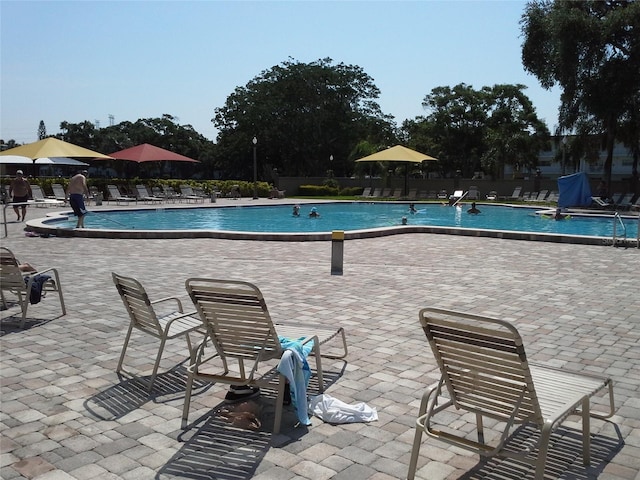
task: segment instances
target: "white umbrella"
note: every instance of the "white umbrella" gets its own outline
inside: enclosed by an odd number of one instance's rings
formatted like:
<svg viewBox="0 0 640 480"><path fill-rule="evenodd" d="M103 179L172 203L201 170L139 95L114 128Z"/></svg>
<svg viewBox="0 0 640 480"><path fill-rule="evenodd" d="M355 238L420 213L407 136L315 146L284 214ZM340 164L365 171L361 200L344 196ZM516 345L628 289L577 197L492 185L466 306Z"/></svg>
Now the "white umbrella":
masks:
<svg viewBox="0 0 640 480"><path fill-rule="evenodd" d="M71 158L61 157L43 157L35 160L35 165L56 165L79 166L89 166L89 164Z"/></svg>
<svg viewBox="0 0 640 480"><path fill-rule="evenodd" d="M32 164L32 160L30 158L22 156L14 155L7 155L3 156L0 156L0 164Z"/></svg>

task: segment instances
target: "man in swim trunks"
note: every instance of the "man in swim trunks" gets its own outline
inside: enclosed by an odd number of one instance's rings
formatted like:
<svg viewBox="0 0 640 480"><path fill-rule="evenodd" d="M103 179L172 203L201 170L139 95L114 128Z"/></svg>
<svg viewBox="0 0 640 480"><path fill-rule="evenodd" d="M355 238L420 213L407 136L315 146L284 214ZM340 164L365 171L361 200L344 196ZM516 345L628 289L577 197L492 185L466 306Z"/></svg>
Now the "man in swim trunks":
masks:
<svg viewBox="0 0 640 480"><path fill-rule="evenodd" d="M16 174L16 178L11 181L9 189L9 194L13 199L13 203L26 203L32 195L31 188L27 180L24 179L22 170L17 170ZM13 209L17 216L17 221L25 220L26 211L27 205L22 205L20 206L14 206ZM22 219L20 215L20 210L21 208Z"/></svg>
<svg viewBox="0 0 640 480"><path fill-rule="evenodd" d="M76 228L84 228L84 217L87 212L84 202L84 196L88 199L90 194L88 188L86 180L86 176L88 172L85 170L72 177L68 185L67 194L69 198L70 205L78 218Z"/></svg>

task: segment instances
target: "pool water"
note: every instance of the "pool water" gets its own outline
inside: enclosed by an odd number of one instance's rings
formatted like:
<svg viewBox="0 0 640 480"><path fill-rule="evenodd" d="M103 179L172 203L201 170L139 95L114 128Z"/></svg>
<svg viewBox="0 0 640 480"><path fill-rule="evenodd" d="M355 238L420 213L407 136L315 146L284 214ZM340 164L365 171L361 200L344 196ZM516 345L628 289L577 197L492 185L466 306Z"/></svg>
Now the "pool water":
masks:
<svg viewBox="0 0 640 480"><path fill-rule="evenodd" d="M85 228L116 230L128 229L143 230L208 230L281 233L301 232L306 233L329 232L336 230L350 231L402 225L402 217L407 217L407 224L490 230L500 230L547 233L566 235L595 236L612 237L615 222L612 216L575 216L559 221L535 214L537 208L531 208L489 205L479 205L480 214L474 215L465 212L470 206L452 207L436 204L416 204L417 213L411 215L408 204L355 202L351 203L341 203L303 204L299 217L292 216L292 206L248 206L208 208L167 208L89 213L85 219ZM624 219L628 238L637 237L638 219ZM56 227L71 228L75 227L75 217L71 216L67 221L56 223ZM313 205L318 211L320 218L310 218L308 214ZM618 236L622 233L618 223Z"/></svg>

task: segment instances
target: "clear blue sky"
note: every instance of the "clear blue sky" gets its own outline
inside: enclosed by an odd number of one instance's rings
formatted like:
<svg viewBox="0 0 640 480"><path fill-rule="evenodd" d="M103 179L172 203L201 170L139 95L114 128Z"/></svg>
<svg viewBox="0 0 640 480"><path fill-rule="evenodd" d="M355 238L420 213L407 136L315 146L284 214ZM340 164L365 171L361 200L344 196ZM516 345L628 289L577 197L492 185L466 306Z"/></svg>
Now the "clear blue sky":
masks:
<svg viewBox="0 0 640 480"><path fill-rule="evenodd" d="M477 88L498 83L524 84L540 116L552 130L557 122L559 90L546 91L522 68L520 21L526 2L517 0L435 1L190 1L1 1L0 5L1 51L0 138L25 143L36 141L39 121L44 120L48 134L59 133L60 122L99 121L101 127L108 127L112 114L116 123L171 114L214 141L216 132L210 119L236 87L243 86L260 73L291 58L305 63L324 58L362 67L382 92L378 100L384 113L393 115L397 123L424 114L421 101L436 86L453 86L462 82Z"/></svg>

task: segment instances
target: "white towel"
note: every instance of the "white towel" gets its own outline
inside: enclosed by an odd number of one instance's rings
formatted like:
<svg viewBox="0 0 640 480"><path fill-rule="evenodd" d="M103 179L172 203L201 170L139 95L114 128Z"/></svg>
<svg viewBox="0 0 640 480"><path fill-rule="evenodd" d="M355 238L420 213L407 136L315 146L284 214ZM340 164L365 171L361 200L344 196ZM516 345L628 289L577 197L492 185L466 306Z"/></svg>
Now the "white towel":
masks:
<svg viewBox="0 0 640 480"><path fill-rule="evenodd" d="M326 394L322 394L316 396L311 399L309 408L314 415L326 422L338 424L341 423L351 423L370 422L378 420L377 410L361 402L353 405L347 404L337 399Z"/></svg>

